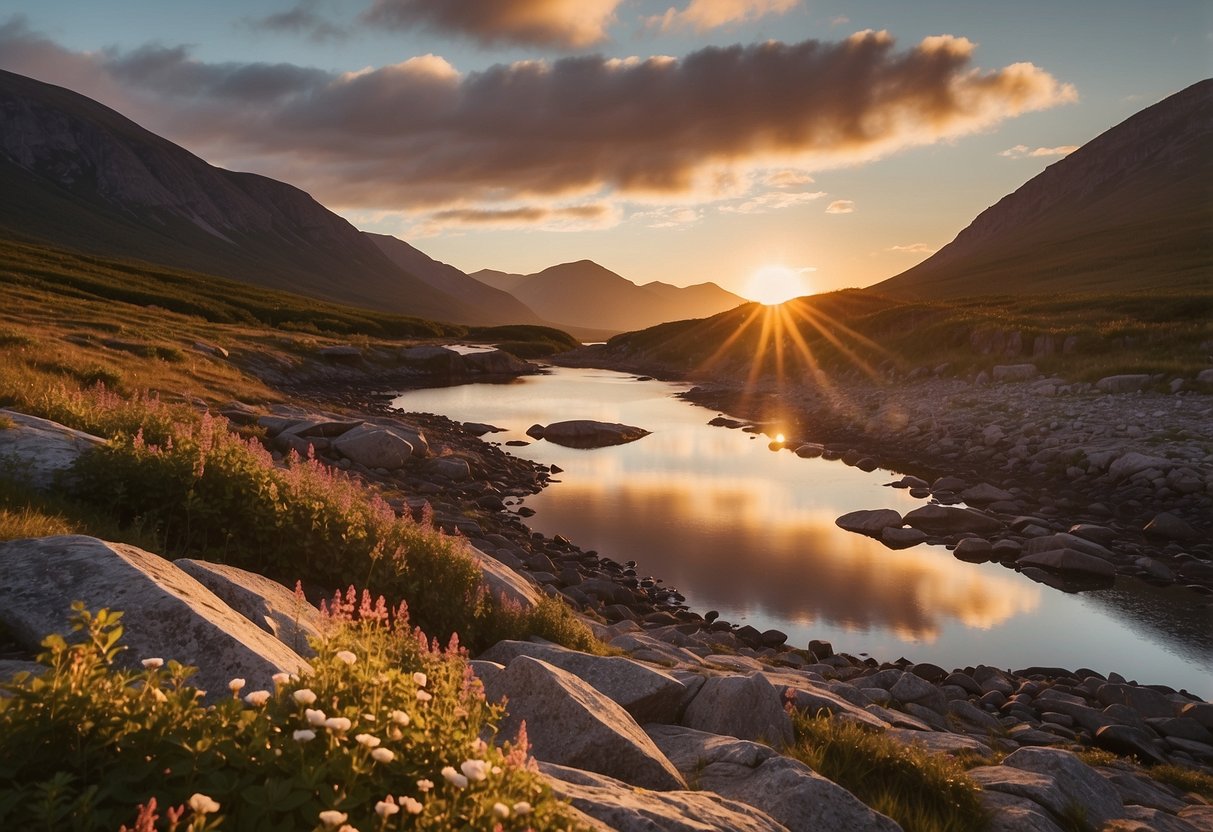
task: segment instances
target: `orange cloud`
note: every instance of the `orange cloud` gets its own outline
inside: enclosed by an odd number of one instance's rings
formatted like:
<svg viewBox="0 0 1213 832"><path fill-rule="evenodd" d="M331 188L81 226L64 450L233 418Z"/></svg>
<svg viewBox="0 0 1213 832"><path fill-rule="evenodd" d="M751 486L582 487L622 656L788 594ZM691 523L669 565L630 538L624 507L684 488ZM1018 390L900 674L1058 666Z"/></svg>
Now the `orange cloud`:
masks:
<svg viewBox="0 0 1213 832"><path fill-rule="evenodd" d="M846 214L853 213L855 209L855 203L851 200L835 200L830 203L825 210L826 213L833 214Z"/></svg>
<svg viewBox="0 0 1213 832"><path fill-rule="evenodd" d="M816 200L826 195L825 191L807 192L792 192L772 191L752 197L739 204L721 206L719 210L724 212L739 213L764 213L803 204L810 201Z"/></svg>
<svg viewBox="0 0 1213 832"><path fill-rule="evenodd" d="M1078 146L1071 145L1063 146L1030 148L1022 143L999 153L1000 156L1015 159L1060 156L1066 156L1078 149Z"/></svg>
<svg viewBox="0 0 1213 832"><path fill-rule="evenodd" d="M782 14L799 4L800 0L692 0L685 8L680 10L671 7L662 15L647 19L650 26L658 26L664 31L681 28L690 28L703 31L733 23L748 21L772 14Z"/></svg>
<svg viewBox="0 0 1213 832"><path fill-rule="evenodd" d="M914 243L906 245L895 245L887 249L892 252L918 254L933 254L937 250L924 243Z"/></svg>
<svg viewBox="0 0 1213 832"><path fill-rule="evenodd" d="M483 43L508 42L574 48L591 45L606 39L606 29L622 0L376 0L362 17L366 23L397 29L418 27L467 36Z"/></svg>
<svg viewBox="0 0 1213 832"><path fill-rule="evenodd" d="M132 51L73 52L16 24L0 25L0 66L89 94L215 163L268 175L299 185L333 208L417 212L469 208L516 211L519 204L541 207L537 221L550 221L555 208L575 200L623 199L669 205L699 194L718 194L768 171L794 170L800 173L854 163L986 129L1016 115L1073 101L1074 89L1029 63L991 70L973 67L971 42L942 35L901 51L887 32L861 32L839 42L766 43L704 48L684 56L621 60L592 56L498 65L464 74L438 55L421 56L390 66L338 73L286 64L201 62L184 49L150 46Z"/></svg>

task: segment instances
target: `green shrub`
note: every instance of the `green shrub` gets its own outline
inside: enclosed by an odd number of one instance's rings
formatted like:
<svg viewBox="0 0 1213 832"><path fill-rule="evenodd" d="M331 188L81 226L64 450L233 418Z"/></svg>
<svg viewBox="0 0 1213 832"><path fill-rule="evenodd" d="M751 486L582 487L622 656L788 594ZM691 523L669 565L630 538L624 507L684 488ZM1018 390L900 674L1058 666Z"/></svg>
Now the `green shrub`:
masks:
<svg viewBox="0 0 1213 832"><path fill-rule="evenodd" d="M918 746L904 744L846 721L800 714L793 718L798 742L787 752L820 774L846 788L867 805L897 821L908 832L977 832L987 827L989 819L979 799L980 788L966 775L961 762L945 755L933 754Z"/></svg>
<svg viewBox="0 0 1213 832"><path fill-rule="evenodd" d="M143 671L117 670L121 614L102 610L93 616L76 603L74 627L80 638L47 637L43 675L22 674L4 689L12 698L0 698L0 826L7 829L113 830L128 823L138 830L301 830L348 824L354 829L501 830L578 828L565 806L554 799L527 756L524 735L499 750L481 739L493 734L502 709L486 703L457 648L445 651L426 645L424 635L409 632L406 614L389 624L385 606L372 607L366 599L359 616L350 604L339 607L316 651L312 673L302 678L278 674L273 691L244 691L243 680L232 680L232 694L205 705L187 681L193 669L143 656Z"/></svg>

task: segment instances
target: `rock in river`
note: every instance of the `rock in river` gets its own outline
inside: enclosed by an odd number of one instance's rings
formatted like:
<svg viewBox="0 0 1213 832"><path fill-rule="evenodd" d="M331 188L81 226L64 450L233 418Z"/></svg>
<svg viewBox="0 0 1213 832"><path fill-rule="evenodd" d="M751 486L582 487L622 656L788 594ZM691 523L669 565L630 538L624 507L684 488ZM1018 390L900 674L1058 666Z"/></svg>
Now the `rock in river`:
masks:
<svg viewBox="0 0 1213 832"><path fill-rule="evenodd" d="M650 432L641 428L617 423L611 423L588 420L569 420L550 424L542 429L542 438L552 443L568 447L581 448L595 448L623 444L634 441L647 436Z"/></svg>

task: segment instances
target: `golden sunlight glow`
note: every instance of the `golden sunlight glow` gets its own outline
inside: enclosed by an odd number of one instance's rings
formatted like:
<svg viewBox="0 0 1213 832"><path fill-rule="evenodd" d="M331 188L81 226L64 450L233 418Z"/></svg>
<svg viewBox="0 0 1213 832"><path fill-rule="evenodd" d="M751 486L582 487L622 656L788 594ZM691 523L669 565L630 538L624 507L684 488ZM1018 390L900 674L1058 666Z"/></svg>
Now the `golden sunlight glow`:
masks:
<svg viewBox="0 0 1213 832"><path fill-rule="evenodd" d="M743 292L744 296L766 305L777 305L793 298L813 293L803 272L781 265L766 265L754 272L750 277Z"/></svg>
<svg viewBox="0 0 1213 832"><path fill-rule="evenodd" d="M775 436L774 441L778 443L782 443L786 442L785 434L780 433Z"/></svg>

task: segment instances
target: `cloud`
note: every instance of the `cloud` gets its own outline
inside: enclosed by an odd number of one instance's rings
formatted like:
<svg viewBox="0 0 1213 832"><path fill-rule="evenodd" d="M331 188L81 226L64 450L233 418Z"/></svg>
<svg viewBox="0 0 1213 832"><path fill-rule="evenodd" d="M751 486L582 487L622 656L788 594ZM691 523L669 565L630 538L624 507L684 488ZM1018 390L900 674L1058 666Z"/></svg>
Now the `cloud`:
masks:
<svg viewBox="0 0 1213 832"><path fill-rule="evenodd" d="M851 200L834 200L826 207L825 212L831 214L846 214L853 213L855 209L855 203Z"/></svg>
<svg viewBox="0 0 1213 832"><path fill-rule="evenodd" d="M837 15L829 19L830 25L835 27L848 24L851 22L849 17L842 15Z"/></svg>
<svg viewBox="0 0 1213 832"><path fill-rule="evenodd" d="M670 207L636 212L630 215L629 219L643 222L647 227L656 229L688 226L698 222L702 217L702 212L698 209L687 207Z"/></svg>
<svg viewBox="0 0 1213 832"><path fill-rule="evenodd" d="M798 205L821 198L827 194L823 191L809 192L792 192L773 191L758 195L736 205L726 205L719 208L722 212L751 214L756 213L764 213Z"/></svg>
<svg viewBox="0 0 1213 832"><path fill-rule="evenodd" d="M293 34L303 34L316 43L344 40L350 36L349 29L329 22L317 12L318 0L302 0L289 10L260 17L249 17L242 20L243 25L255 30Z"/></svg>
<svg viewBox="0 0 1213 832"><path fill-rule="evenodd" d="M762 173L787 168L805 172L855 163L984 130L1018 114L1073 101L1074 89L1029 63L985 71L972 65L972 44L962 38L937 37L900 51L886 32L862 32L839 42L808 41L705 48L684 56L621 60L590 56L497 65L464 74L438 55L422 55L397 64L341 73L284 64L202 62L184 48L151 46L132 51L72 52L14 22L0 26L0 66L88 94L216 164L262 173L300 186L328 205L342 209L428 211L451 208L517 206L611 199L669 204L700 194L717 194Z"/></svg>
<svg viewBox="0 0 1213 832"><path fill-rule="evenodd" d="M1071 145L1063 146L1030 148L1022 143L1001 152L997 155L1013 159L1064 156L1068 155L1078 149L1078 146Z"/></svg>
<svg viewBox="0 0 1213 832"><path fill-rule="evenodd" d="M463 227L491 227L499 229L512 229L543 226L545 230L577 231L609 227L619 222L619 212L615 207L600 203L552 207L518 206L499 208L456 208L434 211L425 215L416 225L415 236L429 236L446 230Z"/></svg>
<svg viewBox="0 0 1213 832"><path fill-rule="evenodd" d="M753 20L772 14L783 14L799 4L800 0L691 0L682 11L671 7L662 15L647 18L646 24L666 31L685 28L704 31L729 24Z"/></svg>
<svg viewBox="0 0 1213 832"><path fill-rule="evenodd" d="M924 243L913 243L906 245L895 245L889 248L888 251L901 253L920 254L934 254L937 250Z"/></svg>
<svg viewBox="0 0 1213 832"><path fill-rule="evenodd" d="M784 169L767 173L762 180L765 185L775 188L796 187L814 183L814 178L803 171Z"/></svg>
<svg viewBox="0 0 1213 832"><path fill-rule="evenodd" d="M363 16L364 23L395 29L425 28L440 32L465 36L485 44L504 42L571 48L588 46L606 40L606 30L622 0L375 0Z"/></svg>

